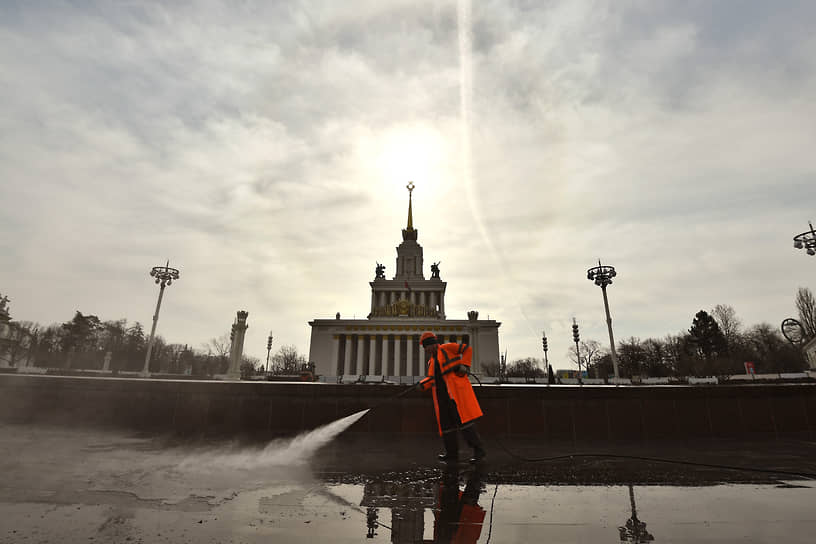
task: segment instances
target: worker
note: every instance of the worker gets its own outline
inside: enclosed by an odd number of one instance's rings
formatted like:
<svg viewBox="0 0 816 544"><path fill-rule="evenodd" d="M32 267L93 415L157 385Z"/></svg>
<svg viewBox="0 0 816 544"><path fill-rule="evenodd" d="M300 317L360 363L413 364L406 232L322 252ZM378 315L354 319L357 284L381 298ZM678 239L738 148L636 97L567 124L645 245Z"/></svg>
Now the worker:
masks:
<svg viewBox="0 0 816 544"><path fill-rule="evenodd" d="M458 463L458 430L462 433L465 440L473 449L473 456L469 459L469 463L477 463L487 456L474 421L483 415L468 376L468 372L472 358L472 349L465 340L462 344L454 343L439 344L436 336L431 332L425 332L421 335L420 342L428 359L428 367L427 376L419 383L423 391L431 390L440 435L443 439L445 452L438 456L440 461L448 463Z"/></svg>

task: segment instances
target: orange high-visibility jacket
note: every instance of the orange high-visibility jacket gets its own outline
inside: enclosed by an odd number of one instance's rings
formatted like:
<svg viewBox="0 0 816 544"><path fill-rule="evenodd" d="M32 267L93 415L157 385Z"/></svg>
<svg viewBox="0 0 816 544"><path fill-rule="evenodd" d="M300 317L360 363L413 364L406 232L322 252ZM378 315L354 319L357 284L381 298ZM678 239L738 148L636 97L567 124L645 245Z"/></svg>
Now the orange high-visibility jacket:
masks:
<svg viewBox="0 0 816 544"><path fill-rule="evenodd" d="M446 386L451 399L455 401L461 423L464 424L483 415L468 376L458 376L454 370L460 364L470 368L472 359L472 348L466 344L447 343L439 346L436 356L439 360ZM434 379L435 365L432 357L429 361L427 377L420 382L422 390L432 389L434 406L440 436L443 435L439 415L439 409Z"/></svg>

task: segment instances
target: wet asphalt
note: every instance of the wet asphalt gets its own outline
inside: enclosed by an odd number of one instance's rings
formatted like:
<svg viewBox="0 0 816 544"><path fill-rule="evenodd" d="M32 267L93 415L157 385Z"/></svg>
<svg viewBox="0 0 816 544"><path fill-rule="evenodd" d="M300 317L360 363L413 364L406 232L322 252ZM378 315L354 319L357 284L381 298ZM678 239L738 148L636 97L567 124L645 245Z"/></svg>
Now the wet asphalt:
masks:
<svg viewBox="0 0 816 544"><path fill-rule="evenodd" d="M736 442L732 441L576 444L506 438L487 440L488 460L475 467L465 463L449 467L434 460L441 444L435 436L359 435L349 431L305 459L282 459L269 453L287 445L287 439L273 444L142 435L112 430L0 425L0 542L74 543L101 542L482 542L812 542L816 524L816 444L809 441ZM462 458L469 453L462 443Z"/></svg>

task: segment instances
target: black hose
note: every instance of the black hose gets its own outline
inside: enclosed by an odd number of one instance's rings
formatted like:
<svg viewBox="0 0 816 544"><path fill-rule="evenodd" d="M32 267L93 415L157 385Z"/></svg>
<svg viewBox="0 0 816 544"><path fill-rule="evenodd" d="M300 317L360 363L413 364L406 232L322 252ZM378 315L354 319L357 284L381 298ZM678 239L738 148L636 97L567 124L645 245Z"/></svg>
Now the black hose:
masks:
<svg viewBox="0 0 816 544"><path fill-rule="evenodd" d="M598 453L580 453L538 458L528 458L514 453L507 448L501 441L496 439L499 444L510 456L522 461L531 463L553 461L565 459L588 458L601 458L637 460L691 466L749 472L791 476L808 479L816 480L816 473L787 471L787 470L753 468L719 464L677 460L662 458L620 454Z"/></svg>

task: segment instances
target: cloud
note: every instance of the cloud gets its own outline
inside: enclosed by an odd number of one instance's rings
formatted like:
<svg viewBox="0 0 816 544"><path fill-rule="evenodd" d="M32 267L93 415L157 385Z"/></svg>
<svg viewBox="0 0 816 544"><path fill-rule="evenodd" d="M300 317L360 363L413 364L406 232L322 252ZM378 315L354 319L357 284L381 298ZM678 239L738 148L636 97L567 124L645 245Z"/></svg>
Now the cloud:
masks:
<svg viewBox="0 0 816 544"><path fill-rule="evenodd" d="M74 310L149 322L156 298L146 272L168 258L183 271L164 302L158 331L170 341L198 345L227 331L237 309L250 310L247 352L261 357L270 327L279 341L308 352L310 318L367 314L374 262L383 262L390 275L406 214L405 183L415 180L414 217L427 263L439 260L448 288L447 313L453 319L473 308L502 322L501 343L517 356L540 355L540 329L547 329L554 361L570 347L570 317L578 317L586 338L607 338L599 292L584 276L598 258L617 266L620 276L609 292L617 338L660 336L687 328L697 309L732 303L746 323L776 322L792 314L795 289L811 280L809 261L790 247L790 237L804 229L814 194L812 157L816 44L808 25L814 14L812 4L624 2L480 2L473 6L472 170L475 218L471 213L462 174L459 107L459 65L455 2L368 2L349 6L332 2L162 4L158 3L8 4L0 8L0 172L2 288L12 299L13 316L47 323L67 320ZM478 232L482 220L488 242Z"/></svg>

